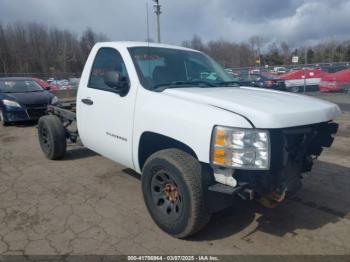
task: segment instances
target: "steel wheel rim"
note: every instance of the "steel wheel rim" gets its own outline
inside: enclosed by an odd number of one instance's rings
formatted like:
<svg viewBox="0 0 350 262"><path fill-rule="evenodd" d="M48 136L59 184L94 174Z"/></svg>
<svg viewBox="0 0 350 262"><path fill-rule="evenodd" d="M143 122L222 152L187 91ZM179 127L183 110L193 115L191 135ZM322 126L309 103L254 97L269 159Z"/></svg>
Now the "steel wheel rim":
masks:
<svg viewBox="0 0 350 262"><path fill-rule="evenodd" d="M50 149L50 144L48 138L48 133L46 128L44 127L42 127L41 130L41 140L44 147L48 150Z"/></svg>
<svg viewBox="0 0 350 262"><path fill-rule="evenodd" d="M159 171L153 175L151 182L151 191L153 202L157 210L169 219L173 220L177 220L181 216L183 209L183 203L182 192L175 180L172 176L167 173L163 171Z"/></svg>

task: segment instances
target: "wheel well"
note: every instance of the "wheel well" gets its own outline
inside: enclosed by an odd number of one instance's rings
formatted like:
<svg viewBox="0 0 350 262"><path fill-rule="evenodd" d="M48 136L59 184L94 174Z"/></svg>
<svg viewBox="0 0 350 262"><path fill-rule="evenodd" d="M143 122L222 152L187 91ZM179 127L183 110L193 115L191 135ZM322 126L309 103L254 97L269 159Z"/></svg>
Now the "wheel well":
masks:
<svg viewBox="0 0 350 262"><path fill-rule="evenodd" d="M164 149L175 148L182 150L186 152L191 155L197 159L198 159L195 153L190 147L183 143L179 141L174 139L157 133L150 132L146 132L144 133L143 133L140 139L138 156L140 169L142 170L144 164L149 156L156 152Z"/></svg>

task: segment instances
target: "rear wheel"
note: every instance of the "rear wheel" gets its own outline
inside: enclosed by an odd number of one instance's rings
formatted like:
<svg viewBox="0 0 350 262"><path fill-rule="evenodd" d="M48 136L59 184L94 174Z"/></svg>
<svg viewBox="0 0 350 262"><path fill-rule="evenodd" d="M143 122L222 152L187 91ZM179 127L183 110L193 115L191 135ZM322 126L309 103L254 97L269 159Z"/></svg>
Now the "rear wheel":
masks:
<svg viewBox="0 0 350 262"><path fill-rule="evenodd" d="M9 122L6 121L4 115L2 111L0 109L0 123L4 126L8 126Z"/></svg>
<svg viewBox="0 0 350 262"><path fill-rule="evenodd" d="M180 150L174 149L166 149L158 152L154 154L147 160L143 169L142 182L142 187L145 203L151 216L155 222L162 230L175 237L180 238L184 238L194 234L203 228L210 221L210 215L207 211L204 204L204 192L202 185L201 167L199 162L192 156Z"/></svg>
<svg viewBox="0 0 350 262"><path fill-rule="evenodd" d="M64 157L66 150L66 133L65 129L62 124L60 119L56 116L52 115L48 115L40 118L38 124L38 133L40 145L42 150L47 158L52 160L56 160L61 159Z"/></svg>

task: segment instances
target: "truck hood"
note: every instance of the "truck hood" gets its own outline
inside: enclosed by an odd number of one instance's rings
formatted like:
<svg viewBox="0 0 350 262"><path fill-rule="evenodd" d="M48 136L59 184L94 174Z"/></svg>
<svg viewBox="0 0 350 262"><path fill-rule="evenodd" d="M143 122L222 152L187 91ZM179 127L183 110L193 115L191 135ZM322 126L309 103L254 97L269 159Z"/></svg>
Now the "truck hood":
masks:
<svg viewBox="0 0 350 262"><path fill-rule="evenodd" d="M282 128L300 126L330 121L337 117L340 113L339 107L335 104L308 96L270 90L246 87L227 87L205 88L192 87L190 88L184 88L168 89L162 92L166 95L174 96L183 99L197 103L204 104L218 108L238 114L249 120L254 127L259 128Z"/></svg>

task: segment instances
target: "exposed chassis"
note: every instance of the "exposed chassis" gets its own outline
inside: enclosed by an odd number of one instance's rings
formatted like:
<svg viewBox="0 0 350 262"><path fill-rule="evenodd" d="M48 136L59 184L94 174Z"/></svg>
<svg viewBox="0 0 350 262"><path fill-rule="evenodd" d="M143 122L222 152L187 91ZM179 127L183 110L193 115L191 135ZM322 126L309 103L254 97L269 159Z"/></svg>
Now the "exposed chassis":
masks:
<svg viewBox="0 0 350 262"><path fill-rule="evenodd" d="M54 115L60 118L62 124L66 131L66 136L72 143L76 143L79 135L78 132L76 120L76 104L75 100L71 100L73 101L66 101L57 105L49 105L47 109L48 114Z"/></svg>

